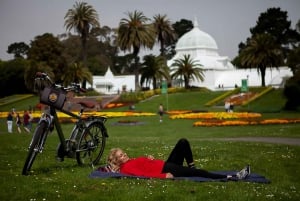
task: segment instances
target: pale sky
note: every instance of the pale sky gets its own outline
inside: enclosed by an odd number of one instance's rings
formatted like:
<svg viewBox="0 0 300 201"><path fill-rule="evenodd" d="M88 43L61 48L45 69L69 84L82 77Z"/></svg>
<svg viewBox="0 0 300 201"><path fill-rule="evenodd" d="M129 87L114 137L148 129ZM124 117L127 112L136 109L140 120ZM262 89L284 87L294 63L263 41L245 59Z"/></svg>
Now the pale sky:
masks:
<svg viewBox="0 0 300 201"><path fill-rule="evenodd" d="M228 56L231 60L238 54L238 44L250 36L250 28L255 26L260 13L265 12L269 8L276 7L280 7L282 11L288 11L288 18L292 23L293 30L297 22L300 18L300 0L84 0L89 4L98 12L100 24L102 26L106 25L112 28L117 27L122 18L127 18L126 13L136 10L143 12L145 16L152 19L155 14L167 15L168 19L173 23L185 19L193 21L196 16L200 30L209 34L215 39L219 49L219 56ZM12 59L13 55L7 54L6 52L9 45L16 42L24 42L29 45L32 40L37 36L46 33L51 33L55 36L66 32L64 25L64 17L68 10L75 4L76 0L0 0L0 59L5 60ZM147 51L146 54L158 54L154 51Z"/></svg>

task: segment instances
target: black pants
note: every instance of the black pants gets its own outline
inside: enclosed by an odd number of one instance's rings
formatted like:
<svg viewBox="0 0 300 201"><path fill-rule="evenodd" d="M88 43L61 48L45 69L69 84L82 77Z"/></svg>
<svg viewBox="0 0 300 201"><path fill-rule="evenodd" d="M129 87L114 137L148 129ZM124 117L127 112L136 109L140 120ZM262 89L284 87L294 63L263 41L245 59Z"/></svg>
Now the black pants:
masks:
<svg viewBox="0 0 300 201"><path fill-rule="evenodd" d="M188 165L193 162L194 162L192 153L191 148L189 143L186 139L182 138L177 143L172 151L163 168L163 173L172 173L174 177L191 177L195 176L208 178L217 179L225 178L228 176L226 175L215 174L205 170L193 168L188 167L183 165L184 159Z"/></svg>

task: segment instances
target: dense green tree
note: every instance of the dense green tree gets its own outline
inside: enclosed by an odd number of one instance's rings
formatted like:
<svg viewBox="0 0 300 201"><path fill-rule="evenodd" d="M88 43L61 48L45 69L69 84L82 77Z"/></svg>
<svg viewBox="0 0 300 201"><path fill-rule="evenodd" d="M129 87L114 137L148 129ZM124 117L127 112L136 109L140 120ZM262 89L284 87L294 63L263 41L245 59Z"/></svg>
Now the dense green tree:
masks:
<svg viewBox="0 0 300 201"><path fill-rule="evenodd" d="M64 50L64 46L63 45L59 40L58 38L49 33L45 33L45 34L38 36L37 35L33 41L31 41L31 43L30 48L28 52L28 59L37 62L41 62L45 63L43 64L52 68L55 75L55 82L59 82L61 81L61 77L64 73L64 70L67 65L66 60L63 54Z"/></svg>
<svg viewBox="0 0 300 201"><path fill-rule="evenodd" d="M19 94L30 93L25 84L24 77L25 70L28 68L28 61L24 59L19 58L17 59L0 62L0 84L1 88L0 97L3 97L15 94Z"/></svg>
<svg viewBox="0 0 300 201"><path fill-rule="evenodd" d="M254 35L258 34L267 33L274 37L276 43L280 44L285 47L291 47L292 44L299 41L299 35L295 30L291 28L291 21L288 20L288 13L285 11L283 11L279 8L269 8L265 13L261 13L261 14L258 19L256 26L250 29L251 34Z"/></svg>
<svg viewBox="0 0 300 201"><path fill-rule="evenodd" d="M24 58L26 56L29 49L29 45L27 45L27 44L23 42L18 42L20 43L14 43L9 45L8 48L7 53L10 54L14 54L14 58Z"/></svg>
<svg viewBox="0 0 300 201"><path fill-rule="evenodd" d="M171 22L167 17L166 15L160 16L162 15L155 15L154 18L154 22L153 22L155 30L157 36L157 40L160 44L160 54L161 56L165 56L165 45L168 44L174 43L176 39L176 35L174 30L173 29Z"/></svg>
<svg viewBox="0 0 300 201"><path fill-rule="evenodd" d="M116 72L116 73L121 74L130 74L134 73L133 71L134 67L132 67L134 64L134 59L135 59L133 54L127 54L119 56L118 56L114 58L114 68Z"/></svg>
<svg viewBox="0 0 300 201"><path fill-rule="evenodd" d="M292 77L288 80L287 81L284 88L284 94L287 99L287 101L285 105L285 109L288 110L300 110L300 70L298 70L294 75L293 77Z"/></svg>
<svg viewBox="0 0 300 201"><path fill-rule="evenodd" d="M175 33L175 40L173 41L165 41L165 48L166 52L165 52L167 60L168 59L170 59L176 54L175 47L178 39L186 33L193 29L193 22L189 20L184 19L180 19L182 20L175 22L172 26Z"/></svg>
<svg viewBox="0 0 300 201"><path fill-rule="evenodd" d="M288 56L287 60L287 64L292 70L294 75L298 71L300 71L300 46L298 47L297 47L292 50L291 51Z"/></svg>
<svg viewBox="0 0 300 201"><path fill-rule="evenodd" d="M64 49L63 56L64 56L68 64L74 63L75 62L79 60L78 57L81 51L79 47L81 46L81 41L80 37L76 35L68 34L68 36L61 40L62 45L63 43Z"/></svg>
<svg viewBox="0 0 300 201"><path fill-rule="evenodd" d="M300 72L300 40L295 44L293 49L290 52L287 59L287 65L292 69L294 76L299 70ZM300 19L299 19L296 25L296 30L300 35Z"/></svg>
<svg viewBox="0 0 300 201"><path fill-rule="evenodd" d="M142 65L141 72L141 79L140 81L142 86L146 81L146 84L151 82L152 80L153 88L154 89L158 88L157 87L158 82L160 83L164 80L169 80L170 76L169 75L169 69L166 64L165 59L163 56L158 56L148 55L144 57L144 61Z"/></svg>
<svg viewBox="0 0 300 201"><path fill-rule="evenodd" d="M257 34L251 39L249 41L245 49L242 50L240 54L241 63L242 67L249 68L256 68L260 73L262 82L261 85L265 87L265 72L267 67L278 67L283 64L283 59L282 50L279 45L270 34Z"/></svg>
<svg viewBox="0 0 300 201"><path fill-rule="evenodd" d="M282 48L282 52L284 57L284 59L286 59L291 48L293 48L295 44L299 42L300 38L300 35L295 30L291 28L291 21L288 20L288 15L286 11L283 11L279 8L270 8L265 12L261 13L258 19L255 27L250 28L250 32L251 34L250 38L247 38L246 43L240 43L239 47L240 51L245 48L246 48L247 45L249 40L254 36L260 34L267 34L271 35L274 39L275 43L277 43Z"/></svg>
<svg viewBox="0 0 300 201"><path fill-rule="evenodd" d="M139 61L138 55L141 47L149 48L152 49L154 45L155 41L155 30L152 23L148 24L149 19L143 13L139 11L135 11L133 12L127 12L128 18L122 18L119 24L118 35L117 41L119 46L122 51L130 51L133 49L132 53L135 59L134 71L135 77L135 86L136 90L140 89L138 77L139 77L139 65L138 61Z"/></svg>
<svg viewBox="0 0 300 201"><path fill-rule="evenodd" d="M171 66L174 68L172 69L171 70L171 77L175 79L180 79L183 77L185 88L189 88L190 87L189 82L190 84L190 80L198 80L203 81L204 79L203 69L201 67L202 65L197 60L193 60L190 55L184 55L183 58L174 60L174 62Z"/></svg>
<svg viewBox="0 0 300 201"><path fill-rule="evenodd" d="M193 29L193 22L189 20L184 19L180 19L182 20L176 22L172 25L178 37L179 38L185 34L186 33Z"/></svg>

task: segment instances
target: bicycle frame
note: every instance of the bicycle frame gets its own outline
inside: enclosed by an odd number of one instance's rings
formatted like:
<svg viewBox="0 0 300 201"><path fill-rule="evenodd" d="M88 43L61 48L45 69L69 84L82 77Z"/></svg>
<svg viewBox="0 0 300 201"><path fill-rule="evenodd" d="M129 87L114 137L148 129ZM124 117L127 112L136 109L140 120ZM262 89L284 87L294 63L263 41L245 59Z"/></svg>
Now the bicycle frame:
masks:
<svg viewBox="0 0 300 201"><path fill-rule="evenodd" d="M55 127L61 143L65 151L69 151L66 143L66 139L63 132L61 125L59 122L59 117L58 119L57 113L55 108L51 106L50 109L51 115L53 115L53 122ZM82 118L78 115L76 115L66 110L62 109L60 111L70 116L79 120ZM78 128L76 123L75 125L72 132L70 133L72 134L74 133L74 129L75 130ZM70 136L70 139L73 139L77 136ZM82 112L81 110L80 115Z"/></svg>

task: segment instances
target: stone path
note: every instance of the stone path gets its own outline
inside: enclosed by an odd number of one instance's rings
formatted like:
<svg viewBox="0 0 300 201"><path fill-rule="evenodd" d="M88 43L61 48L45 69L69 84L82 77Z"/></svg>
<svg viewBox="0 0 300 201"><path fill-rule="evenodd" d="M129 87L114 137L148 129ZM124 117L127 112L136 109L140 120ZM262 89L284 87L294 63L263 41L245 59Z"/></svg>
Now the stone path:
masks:
<svg viewBox="0 0 300 201"><path fill-rule="evenodd" d="M280 144L293 145L300 146L300 138L292 138L274 137L238 137L234 138L216 138L206 139L208 140L212 140L229 141L236 141L253 142L260 142L269 143Z"/></svg>

